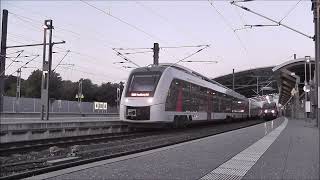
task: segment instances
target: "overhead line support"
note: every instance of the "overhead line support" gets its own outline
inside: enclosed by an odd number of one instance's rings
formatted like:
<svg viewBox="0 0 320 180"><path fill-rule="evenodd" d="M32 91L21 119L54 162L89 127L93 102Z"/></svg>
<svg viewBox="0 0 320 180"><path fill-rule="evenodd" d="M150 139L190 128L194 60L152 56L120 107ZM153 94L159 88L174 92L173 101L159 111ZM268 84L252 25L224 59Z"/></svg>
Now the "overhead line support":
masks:
<svg viewBox="0 0 320 180"><path fill-rule="evenodd" d="M286 28L298 33L302 35L311 39L314 39L314 37L308 35L302 32L288 26L282 23L277 21L265 16L265 15L260 14L254 11L253 11L246 7L238 5L235 1L230 2L231 4L236 6L244 10L259 16L275 23Z"/></svg>
<svg viewBox="0 0 320 180"><path fill-rule="evenodd" d="M2 15L1 34L1 38L0 57L0 72L4 72L5 70L6 52L7 35L8 15L8 10L4 9L3 10ZM5 79L5 75L4 73L0 75L0 113L3 112L4 91Z"/></svg>
<svg viewBox="0 0 320 180"><path fill-rule="evenodd" d="M49 45L49 43L39 43L35 44L31 44L23 45L9 46L5 47L8 49L9 48L14 48L27 47L38 46ZM58 44L64 44L65 42L66 41L62 41L58 42L54 42L50 43L53 45Z"/></svg>

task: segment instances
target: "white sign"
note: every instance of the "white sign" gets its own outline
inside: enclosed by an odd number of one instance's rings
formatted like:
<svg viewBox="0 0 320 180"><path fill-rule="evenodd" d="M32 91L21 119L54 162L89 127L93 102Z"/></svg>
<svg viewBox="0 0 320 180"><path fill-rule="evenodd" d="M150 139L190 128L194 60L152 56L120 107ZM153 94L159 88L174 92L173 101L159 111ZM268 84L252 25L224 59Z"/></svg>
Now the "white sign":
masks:
<svg viewBox="0 0 320 180"><path fill-rule="evenodd" d="M306 101L305 104L305 112L311 112L311 105L310 101Z"/></svg>
<svg viewBox="0 0 320 180"><path fill-rule="evenodd" d="M103 102L94 102L95 111L96 110L107 110L107 103Z"/></svg>

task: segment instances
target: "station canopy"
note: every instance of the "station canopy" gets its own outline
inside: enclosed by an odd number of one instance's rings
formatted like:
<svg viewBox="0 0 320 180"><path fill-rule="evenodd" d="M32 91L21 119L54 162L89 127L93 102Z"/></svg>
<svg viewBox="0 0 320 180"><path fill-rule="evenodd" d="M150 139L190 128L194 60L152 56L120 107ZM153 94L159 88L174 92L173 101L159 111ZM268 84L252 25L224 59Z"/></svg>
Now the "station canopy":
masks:
<svg viewBox="0 0 320 180"><path fill-rule="evenodd" d="M274 76L274 72L271 70L276 66L270 66L268 67L264 67L236 72L234 74L234 90L239 93L249 98L260 96L262 96L268 94L278 93L278 90L277 81ZM227 87L231 89L233 88L233 73L217 77L212 80L214 80Z"/></svg>
<svg viewBox="0 0 320 180"><path fill-rule="evenodd" d="M277 79L279 92L279 103L283 105L285 105L290 99L293 95L297 94L300 100L304 97L305 90L304 92L304 87L307 83L308 88L309 88L313 87L314 83L314 77L315 63L314 58L308 58L309 60L308 62L306 58L297 58L299 59L294 59L283 63L273 68L274 73L274 77Z"/></svg>

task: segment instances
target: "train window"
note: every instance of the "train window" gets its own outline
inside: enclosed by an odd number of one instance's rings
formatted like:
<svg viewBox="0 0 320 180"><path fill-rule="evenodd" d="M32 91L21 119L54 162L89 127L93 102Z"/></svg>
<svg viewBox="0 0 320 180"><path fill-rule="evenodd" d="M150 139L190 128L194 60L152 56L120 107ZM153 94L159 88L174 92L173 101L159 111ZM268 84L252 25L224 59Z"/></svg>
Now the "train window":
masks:
<svg viewBox="0 0 320 180"><path fill-rule="evenodd" d="M219 101L220 101L219 97L219 93L215 91L214 90L212 94L213 100L213 112L220 112L219 107Z"/></svg>
<svg viewBox="0 0 320 180"><path fill-rule="evenodd" d="M180 111L184 112L188 111L195 112L231 112L231 107L232 99L231 97L216 91L214 91L204 87L178 79L174 79L171 83L167 96L165 108L166 111Z"/></svg>
<svg viewBox="0 0 320 180"><path fill-rule="evenodd" d="M153 94L156 88L158 82L160 78L160 74L147 74L143 73L145 74L133 74L131 78L127 94L127 96L133 96L140 97L149 96L153 96Z"/></svg>
<svg viewBox="0 0 320 180"><path fill-rule="evenodd" d="M176 111L176 110L178 99L180 100L182 98L179 95L179 90L180 90L182 85L180 81L176 79L172 81L170 86L169 89L166 101L165 108L166 111Z"/></svg>
<svg viewBox="0 0 320 180"><path fill-rule="evenodd" d="M270 102L272 103L264 103L263 106L264 109L271 109L276 108L276 103L274 102Z"/></svg>

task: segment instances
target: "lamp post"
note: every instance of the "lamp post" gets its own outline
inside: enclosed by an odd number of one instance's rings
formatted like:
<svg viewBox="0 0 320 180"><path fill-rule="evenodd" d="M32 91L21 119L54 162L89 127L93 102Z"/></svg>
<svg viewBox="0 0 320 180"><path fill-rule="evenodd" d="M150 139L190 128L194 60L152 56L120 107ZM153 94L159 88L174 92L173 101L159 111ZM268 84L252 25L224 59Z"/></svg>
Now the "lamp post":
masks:
<svg viewBox="0 0 320 180"><path fill-rule="evenodd" d="M303 89L305 93L305 106L304 104L305 110L305 117L308 118L308 113L309 113L311 108L310 103L310 101L308 101L308 94L310 91L310 85L308 84L307 77L307 63L309 64L311 61L311 57L309 56L305 56L305 72L304 85ZM310 78L311 80L311 77Z"/></svg>

